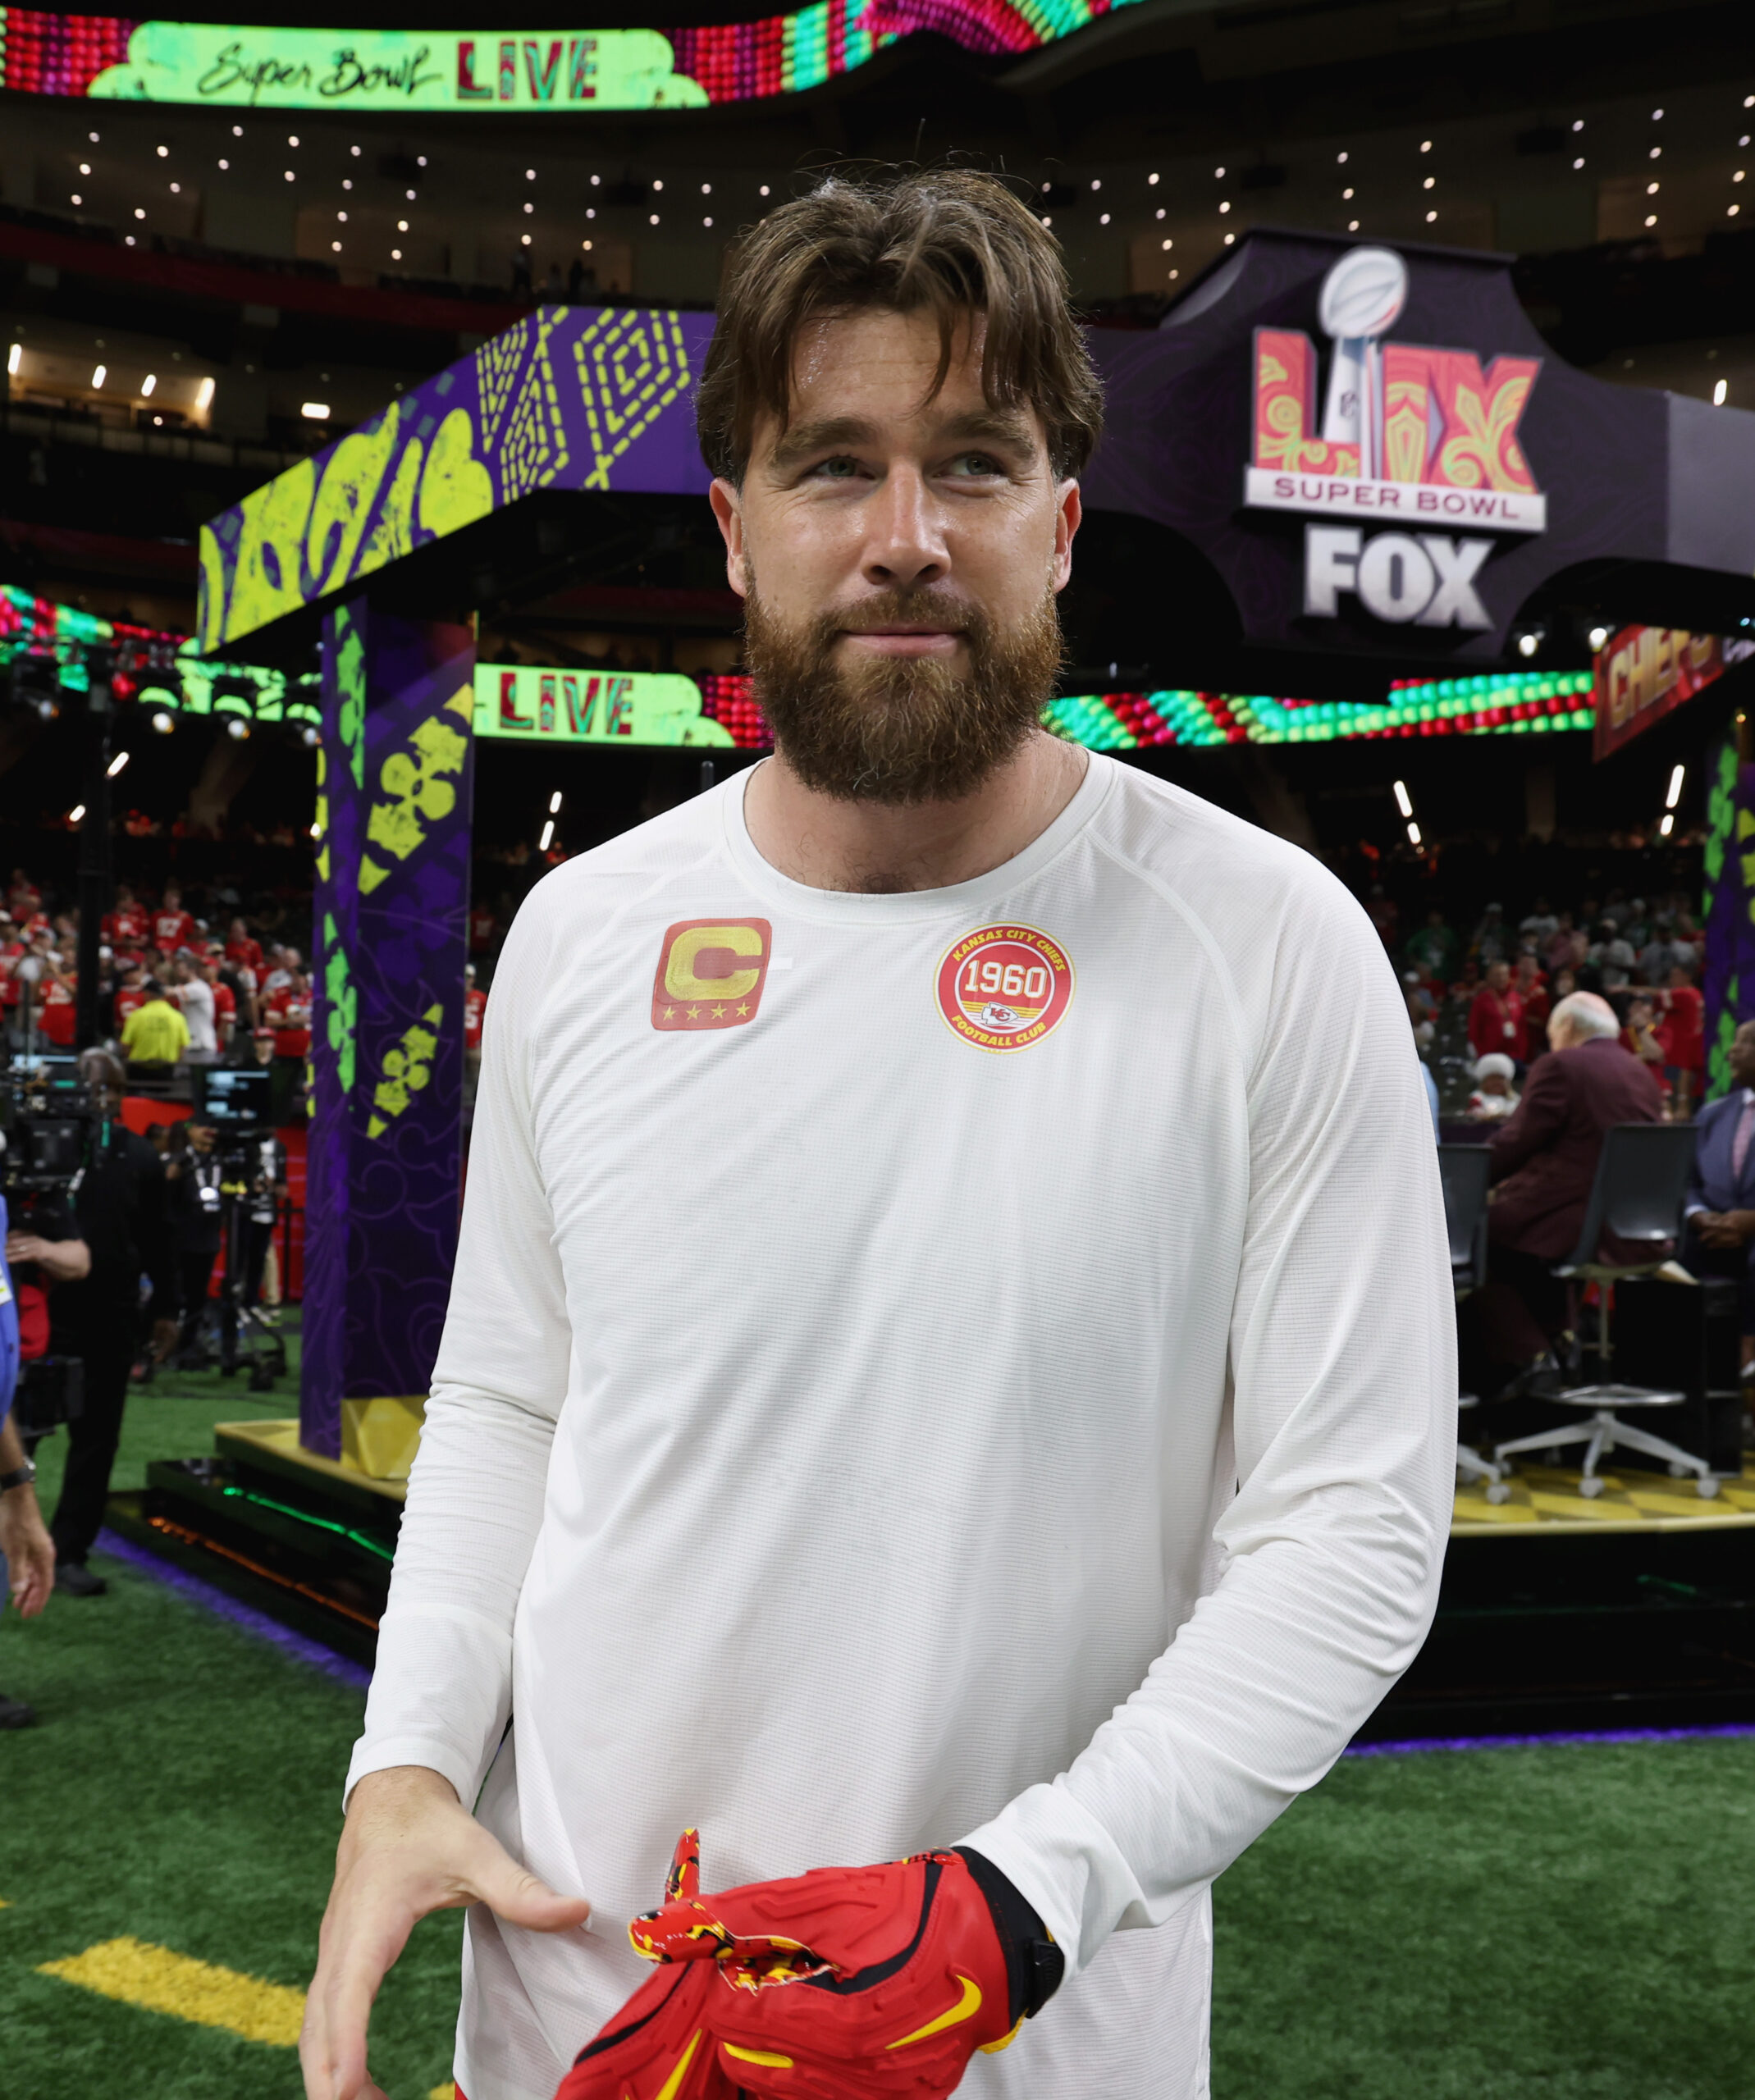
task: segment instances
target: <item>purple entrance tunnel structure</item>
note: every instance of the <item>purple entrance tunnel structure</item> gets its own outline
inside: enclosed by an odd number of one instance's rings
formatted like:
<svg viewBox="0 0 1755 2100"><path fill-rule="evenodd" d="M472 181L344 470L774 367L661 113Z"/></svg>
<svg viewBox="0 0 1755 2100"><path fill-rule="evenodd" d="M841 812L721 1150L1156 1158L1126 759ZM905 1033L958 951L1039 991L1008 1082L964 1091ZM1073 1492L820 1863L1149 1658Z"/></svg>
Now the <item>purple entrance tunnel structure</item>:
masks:
<svg viewBox="0 0 1755 2100"><path fill-rule="evenodd" d="M1515 299L1507 258L1258 229L1196 282L1155 332L1092 331L1108 396L1108 431L1084 482L1109 588L1119 575L1159 635L1176 634L1177 687L1383 696L1390 678L1514 667L1519 623L1604 620L1726 632L1755 623L1755 416L1596 381L1552 357ZM713 317L655 310L542 307L320 454L268 482L202 529L199 641L206 655L304 665L321 644L323 711L313 1132L302 1442L329 1459L342 1452L346 1404L413 1399L427 1390L455 1252L462 1076L461 1021L473 755L473 612L541 597L576 576L601 527L601 500L705 494L692 408Z"/></svg>

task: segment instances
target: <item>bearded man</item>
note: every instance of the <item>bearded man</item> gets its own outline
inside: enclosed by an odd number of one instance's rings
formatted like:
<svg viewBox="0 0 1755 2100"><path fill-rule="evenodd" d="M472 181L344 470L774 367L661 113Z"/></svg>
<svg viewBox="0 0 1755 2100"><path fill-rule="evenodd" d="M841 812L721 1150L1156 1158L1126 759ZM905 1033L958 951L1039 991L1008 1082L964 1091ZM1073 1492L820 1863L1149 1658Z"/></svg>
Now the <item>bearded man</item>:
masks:
<svg viewBox="0 0 1755 2100"><path fill-rule="evenodd" d="M418 1915L469 1903L455 2073L468 2099L728 2100L733 2093L1186 2100L1205 2093L1213 1879L1332 1762L1417 1650L1433 1609L1455 1451L1452 1313L1439 1191L1420 1083L1392 971L1364 915L1312 857L1131 768L1060 743L1041 728L1099 395L1051 235L998 180L944 171L825 185L762 221L732 256L697 415L774 758L546 876L510 929L490 1006L461 1247L308 2011L303 2060L311 2100L372 2095L364 2043L369 2002Z"/></svg>

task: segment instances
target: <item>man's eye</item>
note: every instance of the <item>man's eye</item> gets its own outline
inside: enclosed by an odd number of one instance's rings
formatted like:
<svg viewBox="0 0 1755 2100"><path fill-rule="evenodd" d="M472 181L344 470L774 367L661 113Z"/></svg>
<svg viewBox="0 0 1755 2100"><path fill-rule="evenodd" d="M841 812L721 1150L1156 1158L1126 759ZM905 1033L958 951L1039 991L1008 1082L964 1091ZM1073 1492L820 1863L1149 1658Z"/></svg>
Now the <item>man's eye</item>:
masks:
<svg viewBox="0 0 1755 2100"><path fill-rule="evenodd" d="M1000 474L1004 471L994 456L977 452L971 452L959 456L950 463L950 471L957 476L991 477Z"/></svg>
<svg viewBox="0 0 1755 2100"><path fill-rule="evenodd" d="M830 478L844 479L851 478L859 472L859 462L848 456L842 455L820 462L812 470L813 474Z"/></svg>

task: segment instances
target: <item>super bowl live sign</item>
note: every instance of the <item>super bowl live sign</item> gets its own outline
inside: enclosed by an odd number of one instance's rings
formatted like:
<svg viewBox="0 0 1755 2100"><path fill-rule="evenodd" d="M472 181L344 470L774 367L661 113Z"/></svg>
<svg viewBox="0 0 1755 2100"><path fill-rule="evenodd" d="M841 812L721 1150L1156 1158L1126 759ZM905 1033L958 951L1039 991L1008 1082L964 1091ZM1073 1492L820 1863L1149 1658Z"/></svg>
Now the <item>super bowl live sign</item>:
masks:
<svg viewBox="0 0 1755 2100"><path fill-rule="evenodd" d="M1245 507L1320 517L1305 527L1303 609L1308 618L1338 619L1346 596L1385 623L1487 631L1495 625L1475 587L1500 535L1544 533L1547 506L1518 444L1518 428L1542 365L1539 357L1500 355L1484 370L1475 352L1385 340L1407 301L1407 267L1393 250L1365 246L1350 250L1326 275L1319 296L1318 320L1332 343L1319 435L1314 425L1319 358L1305 331L1261 326L1254 332L1253 453L1244 478Z"/></svg>

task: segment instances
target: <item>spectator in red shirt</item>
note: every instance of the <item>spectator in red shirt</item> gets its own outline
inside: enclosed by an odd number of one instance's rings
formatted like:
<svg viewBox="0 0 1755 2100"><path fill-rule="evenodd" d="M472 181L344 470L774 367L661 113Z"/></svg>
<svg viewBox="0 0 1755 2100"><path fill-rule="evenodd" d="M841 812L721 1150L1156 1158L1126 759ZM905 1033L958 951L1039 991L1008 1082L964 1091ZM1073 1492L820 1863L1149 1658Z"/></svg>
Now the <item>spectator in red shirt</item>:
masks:
<svg viewBox="0 0 1755 2100"><path fill-rule="evenodd" d="M237 1001L231 986L222 978L219 960L210 954L199 966L201 977L213 990L214 1006L214 1022L218 1049L222 1055L230 1050L237 1022Z"/></svg>
<svg viewBox="0 0 1755 2100"><path fill-rule="evenodd" d="M167 885L159 909L152 915L151 931L154 945L168 956L173 956L180 948L193 945L199 931L193 916L182 908L181 887L173 882Z"/></svg>
<svg viewBox="0 0 1755 2100"><path fill-rule="evenodd" d="M290 946L270 947L267 954L266 972L261 980L261 989L265 998L272 998L300 971L302 960L299 951Z"/></svg>
<svg viewBox="0 0 1755 2100"><path fill-rule="evenodd" d="M47 956L45 970L38 987L39 1011L38 1026L45 1042L57 1052L71 1051L74 1045L76 1017L75 998L76 974L68 959L51 953Z"/></svg>
<svg viewBox="0 0 1755 2100"><path fill-rule="evenodd" d="M121 971L121 979L113 995L112 1034L119 1038L129 1015L146 1002L144 969L139 962L126 964Z"/></svg>
<svg viewBox="0 0 1755 2100"><path fill-rule="evenodd" d="M1520 955L1512 984L1522 1002L1526 1059L1532 1054L1539 1055L1546 1041L1546 1027L1552 1005L1546 978L1535 952L1527 950Z"/></svg>
<svg viewBox="0 0 1755 2100"><path fill-rule="evenodd" d="M1692 1112L1692 1104L1702 1090L1704 1056L1702 996L1695 984L1693 966L1680 963L1668 972L1668 988L1659 995L1664 1013L1656 1034L1662 1049L1666 1072L1675 1090L1676 1114L1684 1119Z"/></svg>
<svg viewBox="0 0 1755 2100"><path fill-rule="evenodd" d="M255 973L258 982L263 970L263 952L261 943L249 934L245 921L241 918L234 918L231 924L224 950L224 959L235 968L247 968Z"/></svg>
<svg viewBox="0 0 1755 2100"><path fill-rule="evenodd" d="M466 966L466 986L464 1001L464 1046L468 1056L478 1058L482 1046L487 993L477 987L477 967L472 964Z"/></svg>
<svg viewBox="0 0 1755 2100"><path fill-rule="evenodd" d="M473 956L485 956L490 952L498 928L498 921L494 910L483 901L472 904L468 916L468 952Z"/></svg>
<svg viewBox="0 0 1755 2100"><path fill-rule="evenodd" d="M271 1068L274 1121L281 1125L291 1120L303 1085L304 1065L310 1045L311 997L308 983L296 968L268 998L264 1017L272 1034L273 1060Z"/></svg>
<svg viewBox="0 0 1755 2100"><path fill-rule="evenodd" d="M149 931L148 915L138 903L128 885L117 885L114 910L102 920L102 934L117 956L140 954Z"/></svg>
<svg viewBox="0 0 1755 2100"><path fill-rule="evenodd" d="M1528 1049L1522 999L1512 987L1510 966L1502 957L1488 963L1481 989L1475 994L1469 1010L1467 1034L1472 1055L1476 1060L1495 1051L1510 1056L1519 1064L1527 1061Z"/></svg>
<svg viewBox="0 0 1755 2100"><path fill-rule="evenodd" d="M7 907L15 923L24 923L41 909L42 895L21 868L15 868L7 894Z"/></svg>

